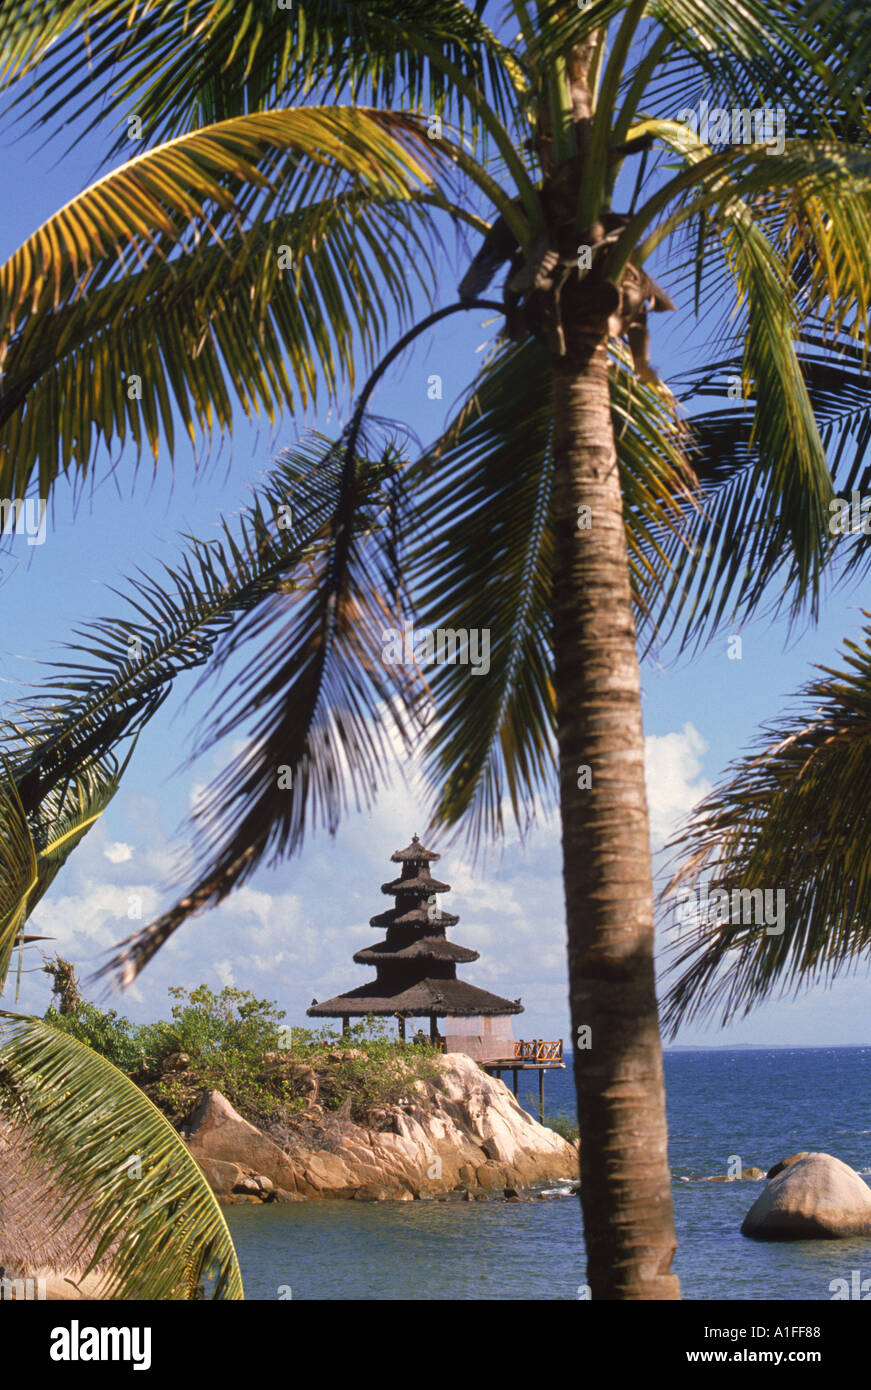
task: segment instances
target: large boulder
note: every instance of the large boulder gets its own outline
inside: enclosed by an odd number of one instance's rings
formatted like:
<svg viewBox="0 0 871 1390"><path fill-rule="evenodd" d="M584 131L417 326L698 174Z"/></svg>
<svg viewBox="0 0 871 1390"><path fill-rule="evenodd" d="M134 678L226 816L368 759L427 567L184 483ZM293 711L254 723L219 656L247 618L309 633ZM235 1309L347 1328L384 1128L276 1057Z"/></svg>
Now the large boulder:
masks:
<svg viewBox="0 0 871 1390"><path fill-rule="evenodd" d="M811 1152L803 1155L796 1155L772 1177L745 1217L741 1230L743 1235L763 1240L830 1239L871 1234L871 1191L860 1175L840 1160L828 1154Z"/></svg>
<svg viewBox="0 0 871 1390"><path fill-rule="evenodd" d="M235 1163L213 1159L201 1153L197 1157L198 1164L216 1195L223 1197L229 1197L246 1175L242 1167Z"/></svg>
<svg viewBox="0 0 871 1390"><path fill-rule="evenodd" d="M267 1178L278 1198L338 1198L364 1200L405 1200L473 1189L502 1193L505 1188L519 1189L542 1182L578 1177L578 1150L555 1132L538 1124L517 1102L508 1088L463 1054L449 1054L436 1060L433 1077L410 1082L406 1098L372 1116L367 1126L333 1117L318 1132L318 1107L309 1108L307 1137L284 1150L242 1117L218 1091L210 1092L190 1121L189 1148L222 1201L255 1199L252 1178L262 1185Z"/></svg>
<svg viewBox="0 0 871 1390"><path fill-rule="evenodd" d="M794 1164L800 1160L809 1156L809 1151L802 1151L781 1160L770 1168L764 1176L768 1179L773 1178L786 1168Z"/></svg>
<svg viewBox="0 0 871 1390"><path fill-rule="evenodd" d="M246 1175L254 1174L266 1176L276 1188L296 1190L296 1172L282 1149L258 1129L243 1118L219 1091L213 1090L207 1094L191 1118L188 1144L191 1154L198 1162L217 1192L226 1187L234 1176L223 1167L216 1170L206 1159L243 1170Z"/></svg>

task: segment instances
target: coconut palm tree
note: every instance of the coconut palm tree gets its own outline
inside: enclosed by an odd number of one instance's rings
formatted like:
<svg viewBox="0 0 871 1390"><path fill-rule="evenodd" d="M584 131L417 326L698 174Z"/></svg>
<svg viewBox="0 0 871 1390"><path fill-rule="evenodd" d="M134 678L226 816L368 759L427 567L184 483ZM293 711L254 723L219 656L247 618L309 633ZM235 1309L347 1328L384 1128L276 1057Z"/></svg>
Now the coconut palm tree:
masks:
<svg viewBox="0 0 871 1390"><path fill-rule="evenodd" d="M489 680L470 683L465 667L437 667L424 706L437 823L498 831L506 799L523 821L543 787L560 789L572 1026L593 1033L575 1065L585 1172L581 1196L594 1298L678 1297L653 958L653 922L636 619L704 633L727 609L746 613L775 576L793 606L814 599L829 549L824 519L833 484L814 409L815 342L865 341L871 289L871 166L861 95L860 45L845 10L816 38L810 7L746 0L737 10L704 0L594 0L587 6L513 0L504 37L485 25L486 2L393 0L363 5L304 0L266 14L244 0L145 0L133 21L118 0L64 0L0 20L11 96L50 127L103 101L119 122L147 146L73 200L0 267L3 383L0 404L0 494L49 493L61 473L85 476L99 440L171 448L178 419L190 435L231 427L233 406L268 412L346 391L357 354L372 366L388 327L398 335L411 318L410 270L436 299L426 239L449 221L480 232L481 244L459 285L459 302L434 311L418 329L472 306L503 266L505 337L445 433L397 480L389 448L376 457L359 447L371 385L412 332L405 333L365 386L352 422L296 490L304 520L301 548L221 644L218 660L270 629L281 638L214 721L212 737L258 715L258 736L203 814L195 884L171 911L128 944L115 964L130 976L193 911L222 900L268 855L294 851L313 820L335 824L350 793L365 798L379 771L383 721L394 717L408 736L421 709L420 682L383 665L380 633L413 592L421 615L495 633ZM725 423L714 412L689 429L648 361L647 310L668 309L683 288L698 312L725 300L736 312L724 342L745 410ZM750 116L750 129L716 150L686 118L687 93ZM17 761L31 815L72 754L63 736L44 758ZM372 520L365 476L388 482L387 522ZM403 566L392 516L413 498L416 510ZM763 105L786 126L778 154L751 115ZM322 467L334 489L332 509L314 526ZM290 765L293 787L276 793L278 766ZM664 291L644 267L655 256ZM89 74L77 78L86 39Z"/></svg>
<svg viewBox="0 0 871 1390"><path fill-rule="evenodd" d="M673 965L680 973L668 994L666 1018L675 1029L682 1020L718 1012L723 1025L780 992L831 980L861 964L869 946L869 832L866 789L871 766L871 626L866 625L859 641L847 640L840 668L826 668L799 692L799 707L764 728L759 749L735 761L727 780L702 802L674 845L681 861L669 890L687 896L710 874L709 903L716 888L725 894L766 892L783 894L783 930L760 928L758 911L750 923L734 921L734 914L699 913L687 935L678 924Z"/></svg>

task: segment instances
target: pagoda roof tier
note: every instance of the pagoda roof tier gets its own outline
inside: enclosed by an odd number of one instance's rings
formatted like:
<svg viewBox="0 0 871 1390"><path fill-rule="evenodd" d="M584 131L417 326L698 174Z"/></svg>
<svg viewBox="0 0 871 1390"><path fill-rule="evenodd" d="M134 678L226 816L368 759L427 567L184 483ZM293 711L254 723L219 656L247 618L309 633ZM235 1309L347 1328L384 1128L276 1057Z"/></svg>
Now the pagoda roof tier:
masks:
<svg viewBox="0 0 871 1390"><path fill-rule="evenodd" d="M404 849L395 851L391 856L391 861L396 863L413 862L432 862L441 858L440 854L425 849L421 844L417 835L414 835L410 844Z"/></svg>
<svg viewBox="0 0 871 1390"><path fill-rule="evenodd" d="M381 929L388 929L392 927L445 927L455 925L459 922L459 917L440 909L431 916L425 908L414 908L404 911L394 908L372 917L369 922L370 926Z"/></svg>
<svg viewBox="0 0 871 1390"><path fill-rule="evenodd" d="M449 941L443 937L423 937L407 945L398 948L390 945L386 942L379 942L356 953L353 957L354 961L361 964L379 964L389 961L403 961L421 959L446 960L467 963L479 959L479 952Z"/></svg>
<svg viewBox="0 0 871 1390"><path fill-rule="evenodd" d="M428 872L425 868L415 876L406 878L399 877L388 883L381 885L381 891L386 894L393 895L410 893L424 896L436 893L450 891L450 885L431 878Z"/></svg>
<svg viewBox="0 0 871 1390"><path fill-rule="evenodd" d="M310 1017L338 1017L347 1016L364 1017L369 1014L384 1016L399 1014L414 1017L458 1017L510 1015L524 1012L521 1002L507 1000L459 980L425 978L406 988L385 995L383 984L375 981L310 1007L306 1012Z"/></svg>

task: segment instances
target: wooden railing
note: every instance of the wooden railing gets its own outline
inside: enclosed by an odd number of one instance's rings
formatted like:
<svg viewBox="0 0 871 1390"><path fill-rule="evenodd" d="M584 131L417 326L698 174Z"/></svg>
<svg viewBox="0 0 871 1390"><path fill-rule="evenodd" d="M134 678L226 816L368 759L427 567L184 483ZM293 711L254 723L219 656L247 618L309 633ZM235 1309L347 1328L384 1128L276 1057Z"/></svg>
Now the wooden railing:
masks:
<svg viewBox="0 0 871 1390"><path fill-rule="evenodd" d="M515 1059L536 1062L562 1062L562 1039L558 1040L535 1040L527 1041L523 1040L515 1041L513 1055Z"/></svg>

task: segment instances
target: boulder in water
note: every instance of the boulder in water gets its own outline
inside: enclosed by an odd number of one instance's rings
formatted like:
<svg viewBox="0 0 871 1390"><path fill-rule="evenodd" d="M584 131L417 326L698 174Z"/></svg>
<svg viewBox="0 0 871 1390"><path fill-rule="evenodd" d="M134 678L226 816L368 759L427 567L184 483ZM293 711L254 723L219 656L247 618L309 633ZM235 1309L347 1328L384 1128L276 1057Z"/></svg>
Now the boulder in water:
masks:
<svg viewBox="0 0 871 1390"><path fill-rule="evenodd" d="M773 1178L786 1168L794 1164L798 1161L809 1156L809 1151L801 1151L786 1158L778 1162L769 1169L765 1175L767 1179Z"/></svg>
<svg viewBox="0 0 871 1390"><path fill-rule="evenodd" d="M839 1159L823 1152L792 1156L769 1181L747 1214L741 1228L742 1235L763 1240L832 1239L871 1234L871 1191L860 1175Z"/></svg>

